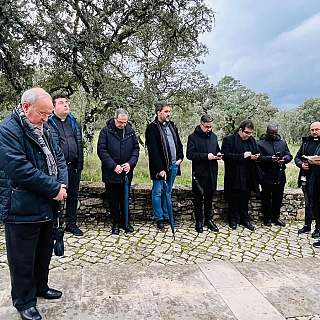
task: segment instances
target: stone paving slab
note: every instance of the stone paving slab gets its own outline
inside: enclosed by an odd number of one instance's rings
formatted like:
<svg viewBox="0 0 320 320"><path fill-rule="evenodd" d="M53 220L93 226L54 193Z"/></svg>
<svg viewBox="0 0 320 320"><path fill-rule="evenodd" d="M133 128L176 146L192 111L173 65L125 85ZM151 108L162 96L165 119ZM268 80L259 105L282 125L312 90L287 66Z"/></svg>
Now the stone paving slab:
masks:
<svg viewBox="0 0 320 320"><path fill-rule="evenodd" d="M255 222L256 230L252 232L241 227L233 232L224 221L218 221L219 233L215 233L205 230L203 234L198 234L194 229L194 222L184 220L176 231L176 237L174 241L169 227L163 232L158 231L153 222L134 222L135 231L131 234L110 235L110 226L96 225L82 225L84 237L76 237L67 233L65 237L65 257L53 257L50 275L50 285L63 290L64 296L58 301L39 300L39 309L45 319L167 319L213 319L258 320L263 319L320 320L319 298L320 250L313 248L310 234L297 235L297 231L302 223L292 222L284 228L274 226L267 228L260 222ZM21 319L11 304L9 277L5 248L3 228L0 227L0 319ZM254 317L264 311L264 316Z"/></svg>

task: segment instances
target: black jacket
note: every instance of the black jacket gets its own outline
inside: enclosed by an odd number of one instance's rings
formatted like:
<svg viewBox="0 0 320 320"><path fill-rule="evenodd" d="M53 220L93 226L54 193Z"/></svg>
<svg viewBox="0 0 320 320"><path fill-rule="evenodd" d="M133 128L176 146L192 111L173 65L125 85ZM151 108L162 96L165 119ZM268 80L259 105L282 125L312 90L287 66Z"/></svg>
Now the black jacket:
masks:
<svg viewBox="0 0 320 320"><path fill-rule="evenodd" d="M49 145L50 150L56 161L58 172L57 176L49 176L47 166L46 159L37 139L27 128L23 126L18 115L16 111L0 123L0 217L2 222L7 223L34 223L52 220L54 204L58 202L52 199L57 196L61 188L61 184L68 185L67 169L63 153L48 131L48 126L45 124L43 128L43 132Z"/></svg>
<svg viewBox="0 0 320 320"><path fill-rule="evenodd" d="M149 159L149 168L150 176L152 180L156 180L158 173L164 170L168 174L169 169L166 163L166 156L164 152L164 147L162 146L160 134L158 127L156 123L158 121L156 116L154 121L147 126L145 137L146 137L146 143L148 151ZM176 152L176 160L181 159L182 161L184 156L183 153L183 147L179 135L178 130L174 123L171 120L170 122L175 132L177 137ZM180 166L179 167L177 175L181 175Z"/></svg>
<svg viewBox="0 0 320 320"><path fill-rule="evenodd" d="M107 122L105 127L100 132L98 141L97 150L98 155L101 161L102 169L102 181L106 183L124 183L124 174L117 174L114 170L116 166L126 163L129 163L131 168L128 174L128 179L131 181L133 177L133 171L138 161L140 147L135 133L129 122L124 129L124 138L121 140L115 129L115 122L113 118Z"/></svg>
<svg viewBox="0 0 320 320"><path fill-rule="evenodd" d="M83 171L84 161L83 143L82 138L82 129L81 125L72 114L68 114L69 119L70 117L72 128L75 134L78 151L78 157L76 165L76 169L81 171L82 169ZM58 127L53 116L50 116L48 120L48 124L51 130L51 134L53 135L54 139L59 146L60 144L60 136L59 132Z"/></svg>
<svg viewBox="0 0 320 320"><path fill-rule="evenodd" d="M313 140L313 136L302 137L302 143L294 159L296 166L300 168L298 179L298 186L300 187L302 186L301 181L301 176L305 176L306 178L306 186L303 187L307 189L304 191L308 191L312 196L313 192L313 183L320 170L319 166L309 164L309 170L306 170L306 171L302 169L302 164L308 160L302 157L304 155L310 156L312 154L307 154L308 144ZM313 155L320 155L320 141L319 139L319 144L315 151Z"/></svg>
<svg viewBox="0 0 320 320"><path fill-rule="evenodd" d="M289 150L286 142L278 135L276 136L276 140L271 139L268 134L263 134L258 142L258 146L261 154L259 158L260 166L264 173L262 184L285 184L286 180L285 170L286 168L286 164L290 162L293 158ZM272 156L278 152L280 152L279 158L284 158L285 160L284 164L279 165L279 163L272 160Z"/></svg>
<svg viewBox="0 0 320 320"><path fill-rule="evenodd" d="M231 194L236 190L242 190L242 191L247 189L247 182L246 161L252 161L252 175L253 191L258 195L260 194L259 189L259 182L263 179L263 174L257 162L247 158L246 160L244 157L244 153L242 150L242 143L241 138L237 131L231 135L224 138L221 149L225 166L224 187L224 191L227 196ZM250 151L254 154L260 153L258 146L254 138L251 135L248 140Z"/></svg>
<svg viewBox="0 0 320 320"><path fill-rule="evenodd" d="M218 171L218 160L208 160L208 153L211 153L215 155L220 152L220 148L218 144L217 137L213 132L206 133L202 131L199 124L188 138L186 155L187 159L192 160L192 173L199 182L201 187L204 189L204 194L215 194L216 192ZM192 191L195 193L199 193L199 189L195 184L194 180L192 180Z"/></svg>

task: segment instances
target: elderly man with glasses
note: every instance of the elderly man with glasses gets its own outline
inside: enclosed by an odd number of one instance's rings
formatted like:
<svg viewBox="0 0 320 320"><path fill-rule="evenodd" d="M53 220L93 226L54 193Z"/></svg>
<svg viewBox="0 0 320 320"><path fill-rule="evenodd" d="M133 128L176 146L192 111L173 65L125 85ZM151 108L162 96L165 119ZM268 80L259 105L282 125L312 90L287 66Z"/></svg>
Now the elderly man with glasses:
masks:
<svg viewBox="0 0 320 320"><path fill-rule="evenodd" d="M76 236L80 236L84 235L77 225L77 212L79 188L84 162L84 158L82 136L82 126L70 112L70 103L65 95L59 94L52 98L54 109L54 113L49 117L48 122L55 140L63 151L66 160L68 172L68 197L66 201L66 210L65 214L66 222L66 226L65 231L69 232Z"/></svg>
<svg viewBox="0 0 320 320"><path fill-rule="evenodd" d="M260 166L264 173L263 181L261 183L262 191L261 196L262 206L262 210L264 217L264 225L270 227L272 222L276 225L284 227L286 223L280 219L280 211L282 203L284 189L286 181L286 173L285 175L286 164L292 160L292 156L287 145L286 141L282 140L278 132L278 126L273 124L268 124L266 133L261 136L258 145L261 153L260 160Z"/></svg>
<svg viewBox="0 0 320 320"><path fill-rule="evenodd" d="M259 180L262 179L262 173L260 168L257 164L260 154L258 146L254 138L252 137L254 126L251 120L245 120L240 125L238 129L231 135L224 138L223 141L221 151L223 155L223 159L225 164L224 189L225 195L228 200L228 213L229 225L231 229L236 229L238 222L245 227L252 231L254 228L250 221L250 217L248 211L248 205L252 190L257 194L259 194Z"/></svg>

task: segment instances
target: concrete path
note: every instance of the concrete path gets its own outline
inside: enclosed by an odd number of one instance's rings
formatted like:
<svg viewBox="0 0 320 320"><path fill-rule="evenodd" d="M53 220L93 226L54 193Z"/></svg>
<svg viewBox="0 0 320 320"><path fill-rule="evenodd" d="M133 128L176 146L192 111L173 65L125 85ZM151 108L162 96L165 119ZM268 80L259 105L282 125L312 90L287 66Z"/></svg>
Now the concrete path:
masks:
<svg viewBox="0 0 320 320"><path fill-rule="evenodd" d="M109 226L81 226L85 233L84 237L75 237L66 233L66 255L62 257L53 257L50 275L50 285L63 291L63 297L59 301L38 300L38 307L44 319L131 319L135 320L156 319L166 320L185 319L201 319L276 320L281 319L320 320L320 259L320 250L313 248L310 234L298 235L297 230L300 224L293 222L284 228L273 226L269 229L260 223L255 223L257 229L252 232L241 227L234 231L229 228L225 222L218 222L220 229L219 233L205 232L199 235L195 232L193 222L189 221L182 221L176 231L176 237L174 241L168 228L164 233L156 230L154 222L134 223L135 233L128 235L123 233L118 236L111 235ZM11 304L9 274L6 260L3 229L0 230L0 320L21 319Z"/></svg>

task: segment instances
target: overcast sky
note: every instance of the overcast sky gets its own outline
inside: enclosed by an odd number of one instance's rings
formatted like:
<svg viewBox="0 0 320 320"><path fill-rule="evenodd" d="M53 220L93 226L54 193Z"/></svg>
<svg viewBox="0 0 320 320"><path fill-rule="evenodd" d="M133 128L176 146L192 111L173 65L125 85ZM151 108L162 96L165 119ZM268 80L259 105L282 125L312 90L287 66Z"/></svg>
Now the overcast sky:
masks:
<svg viewBox="0 0 320 320"><path fill-rule="evenodd" d="M240 81L244 85L257 93L269 93L274 106L284 109L298 107L307 97L320 97L320 0L205 0L216 13L216 23L211 33L201 37L201 41L209 47L209 54L204 58L205 64L201 68L209 77L212 83L216 84L224 75L229 75Z"/></svg>

